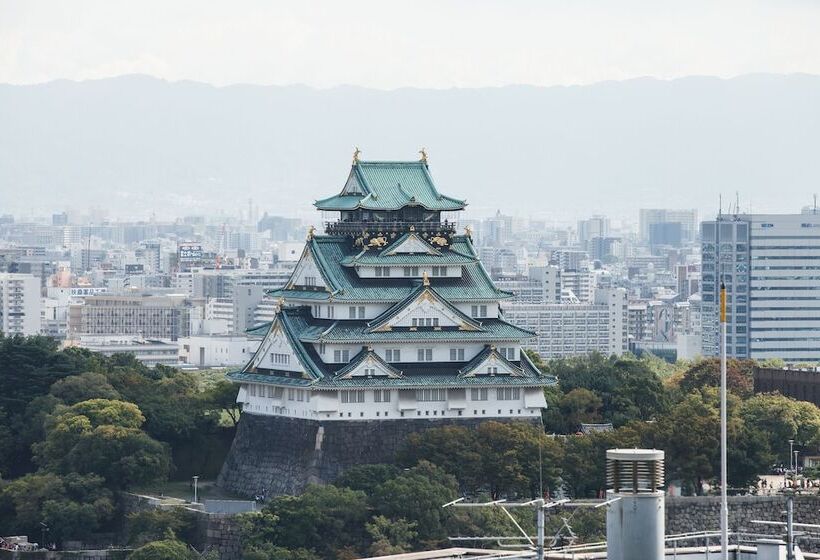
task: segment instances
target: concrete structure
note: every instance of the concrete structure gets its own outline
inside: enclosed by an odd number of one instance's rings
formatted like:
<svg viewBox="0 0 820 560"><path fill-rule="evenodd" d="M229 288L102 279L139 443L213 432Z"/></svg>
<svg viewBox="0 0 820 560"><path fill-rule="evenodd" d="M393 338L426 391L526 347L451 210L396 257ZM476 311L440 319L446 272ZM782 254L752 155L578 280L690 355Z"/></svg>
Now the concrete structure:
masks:
<svg viewBox="0 0 820 560"><path fill-rule="evenodd" d="M180 337L187 336L190 331L190 314L191 302L186 296L116 295L95 295L83 299L83 303L79 305L72 305L69 314L69 333L72 338L78 338L82 335L115 336L125 335L142 338L176 340Z"/></svg>
<svg viewBox="0 0 820 560"><path fill-rule="evenodd" d="M259 345L260 339L250 339L246 336L235 336L225 335L203 336L182 337L178 340L180 359L181 363L203 368L210 367L236 367L244 365Z"/></svg>
<svg viewBox="0 0 820 560"><path fill-rule="evenodd" d="M536 333L536 337L527 341L524 347L535 351L544 359L565 357L597 352L607 355L621 355L628 350L627 328L628 324L626 291L620 288L609 288L595 290L594 304L566 304L520 303L512 301L503 305L504 317L510 321Z"/></svg>
<svg viewBox="0 0 820 560"><path fill-rule="evenodd" d="M727 353L732 357L757 359L780 358L789 363L820 362L820 241L820 214L807 213L783 215L752 215L722 216L718 220L702 222L702 247L703 350L706 355L717 355L718 296L721 280L726 284L728 317Z"/></svg>
<svg viewBox="0 0 820 560"><path fill-rule="evenodd" d="M649 242L652 225L659 224L670 224L679 223L681 241L686 242L691 242L695 240L698 230L697 210L693 209L640 209L639 220L640 236L643 241Z"/></svg>
<svg viewBox="0 0 820 560"><path fill-rule="evenodd" d="M36 335L41 333L41 314L42 304L41 300L40 279L32 275L9 273L0 273L0 331L9 336L14 335Z"/></svg>
<svg viewBox="0 0 820 560"><path fill-rule="evenodd" d="M168 340L159 340L125 337L101 336L89 336L85 335L72 342L72 345L110 356L117 354L133 354L137 360L148 366L164 365L172 367L180 365L179 348L177 344Z"/></svg>

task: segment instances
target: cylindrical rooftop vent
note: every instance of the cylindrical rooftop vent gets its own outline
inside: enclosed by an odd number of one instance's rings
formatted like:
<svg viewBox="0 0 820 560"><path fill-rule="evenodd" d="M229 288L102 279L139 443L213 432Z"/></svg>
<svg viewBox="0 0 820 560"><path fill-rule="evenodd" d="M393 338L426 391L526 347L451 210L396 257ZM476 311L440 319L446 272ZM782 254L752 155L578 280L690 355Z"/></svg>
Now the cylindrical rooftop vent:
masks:
<svg viewBox="0 0 820 560"><path fill-rule="evenodd" d="M663 488L664 480L664 452L659 450L631 449L607 450L607 499L611 501L607 513L607 560L664 560L665 509Z"/></svg>
<svg viewBox="0 0 820 560"><path fill-rule="evenodd" d="M607 451L607 488L619 494L633 494L652 493L662 488L664 484L664 452L659 450L631 449L615 449Z"/></svg>

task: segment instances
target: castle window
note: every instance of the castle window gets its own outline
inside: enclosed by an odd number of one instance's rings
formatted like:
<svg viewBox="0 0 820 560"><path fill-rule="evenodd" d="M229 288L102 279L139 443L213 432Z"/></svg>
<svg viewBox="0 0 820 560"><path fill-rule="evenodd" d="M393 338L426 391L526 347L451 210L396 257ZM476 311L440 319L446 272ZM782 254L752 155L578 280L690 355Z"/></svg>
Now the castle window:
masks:
<svg viewBox="0 0 820 560"><path fill-rule="evenodd" d="M415 267L409 267L409 266L403 268L404 276L407 277L415 277L419 275L419 270L417 266Z"/></svg>
<svg viewBox="0 0 820 560"><path fill-rule="evenodd" d="M498 367L492 366L494 367L488 367L487 373L493 375L497 374L498 372Z"/></svg>
<svg viewBox="0 0 820 560"><path fill-rule="evenodd" d="M358 309L358 318L360 319L364 319L365 317L365 307L363 306L359 306Z"/></svg>
<svg viewBox="0 0 820 560"><path fill-rule="evenodd" d="M418 356L418 360L416 361L423 362L432 362L433 360L432 352L432 348L428 348L424 349L420 348L417 352Z"/></svg>
<svg viewBox="0 0 820 560"><path fill-rule="evenodd" d="M334 319L334 307L329 305L328 307L327 305L327 317L332 319L333 317Z"/></svg>
<svg viewBox="0 0 820 560"><path fill-rule="evenodd" d="M487 317L487 305L472 305L471 308L471 316L480 318Z"/></svg>
<svg viewBox="0 0 820 560"><path fill-rule="evenodd" d="M334 362L338 363L343 362L349 362L349 350L345 349L346 350L334 350Z"/></svg>
<svg viewBox="0 0 820 560"><path fill-rule="evenodd" d="M272 353L271 358L274 364L284 365L288 365L290 356L288 354L278 353Z"/></svg>
<svg viewBox="0 0 820 560"><path fill-rule="evenodd" d="M520 397L520 389L516 387L514 388L507 387L505 388L497 388L497 400L518 400Z"/></svg>
<svg viewBox="0 0 820 560"><path fill-rule="evenodd" d="M288 399L289 401L293 401L295 400L295 396L296 390L292 388L289 388L288 391Z"/></svg>
<svg viewBox="0 0 820 560"><path fill-rule="evenodd" d="M282 387L276 387L274 388L274 392L273 394L275 399L281 399L283 398L284 390Z"/></svg>
<svg viewBox="0 0 820 560"><path fill-rule="evenodd" d="M374 390L374 402L391 402L391 390Z"/></svg>
<svg viewBox="0 0 820 560"><path fill-rule="evenodd" d="M476 401L484 401L488 400L488 388L471 388L471 400Z"/></svg>
<svg viewBox="0 0 820 560"><path fill-rule="evenodd" d="M462 348L450 348L450 361L465 361L465 350Z"/></svg>
<svg viewBox="0 0 820 560"><path fill-rule="evenodd" d="M360 403L364 403L364 399L365 395L363 391L348 390L340 391L341 395L341 402L344 404Z"/></svg>
<svg viewBox="0 0 820 560"><path fill-rule="evenodd" d="M437 402L446 401L447 396L446 389L440 388L436 388L432 389L420 389L416 390L416 398L418 402Z"/></svg>
<svg viewBox="0 0 820 560"><path fill-rule="evenodd" d="M432 269L432 276L447 276L447 267L445 266L433 266Z"/></svg>
<svg viewBox="0 0 820 560"><path fill-rule="evenodd" d="M254 384L250 384L249 387L248 391L250 396L255 397L256 395L256 385Z"/></svg>
<svg viewBox="0 0 820 560"><path fill-rule="evenodd" d="M377 371L373 368L365 368L364 371L364 375L367 377L374 377Z"/></svg>
<svg viewBox="0 0 820 560"><path fill-rule="evenodd" d="M355 306L350 306L349 309L349 319L356 319L357 315L357 307Z"/></svg>
<svg viewBox="0 0 820 560"><path fill-rule="evenodd" d="M400 362L401 360L400 353L400 349L386 349L385 352L385 360L389 362Z"/></svg>
<svg viewBox="0 0 820 560"><path fill-rule="evenodd" d="M514 360L515 356L515 349L512 347L503 347L499 349L500 355L508 360Z"/></svg>
<svg viewBox="0 0 820 560"><path fill-rule="evenodd" d="M306 287L307 286L315 286L316 284L316 278L313 276L305 276L304 278Z"/></svg>
<svg viewBox="0 0 820 560"><path fill-rule="evenodd" d="M312 308L314 317L319 318L321 317L321 306L319 305L313 305Z"/></svg>
<svg viewBox="0 0 820 560"><path fill-rule="evenodd" d="M390 275L390 268L388 267L375 267L375 276L378 277L389 277Z"/></svg>
<svg viewBox="0 0 820 560"><path fill-rule="evenodd" d="M304 391L302 390L297 390L297 401L302 402L304 402Z"/></svg>

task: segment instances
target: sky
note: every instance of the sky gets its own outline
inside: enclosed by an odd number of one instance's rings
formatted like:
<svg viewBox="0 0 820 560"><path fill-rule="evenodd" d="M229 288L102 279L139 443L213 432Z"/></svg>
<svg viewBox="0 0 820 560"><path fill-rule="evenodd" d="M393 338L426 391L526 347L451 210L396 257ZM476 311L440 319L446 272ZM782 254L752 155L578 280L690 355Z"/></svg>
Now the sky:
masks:
<svg viewBox="0 0 820 560"><path fill-rule="evenodd" d="M0 0L0 83L27 84L59 79L86 80L133 73L147 74L170 80L194 80L219 85L246 83L273 85L300 84L323 88L349 84L382 89L476 87L524 84L542 86L582 84L647 76L665 79L694 75L728 77L757 72L820 74L820 2L809 0L678 0L528 0L300 1L246 0L230 1L114 0Z"/></svg>

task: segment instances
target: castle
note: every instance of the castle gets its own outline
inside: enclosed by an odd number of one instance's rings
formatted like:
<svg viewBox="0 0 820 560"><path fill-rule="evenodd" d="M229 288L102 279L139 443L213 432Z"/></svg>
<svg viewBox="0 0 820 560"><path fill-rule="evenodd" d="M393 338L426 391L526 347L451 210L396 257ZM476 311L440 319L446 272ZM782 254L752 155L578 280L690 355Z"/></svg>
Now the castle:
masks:
<svg viewBox="0 0 820 560"><path fill-rule="evenodd" d="M513 294L497 289L476 255L469 230L460 236L453 221L442 216L465 209L466 202L439 193L431 177L425 152L420 161L359 161L357 149L349 175L340 194L315 202L316 208L339 218L326 223L324 236L309 232L307 243L287 285L270 293L279 300L279 310L273 322L258 328L265 333L258 350L243 369L227 376L239 386L237 401L244 410L235 441L220 477L220 484L244 494L298 493L308 482L327 482L352 463L388 461L406 435L423 428L446 423L472 424L489 419L522 419L537 422L546 403L542 389L557 380L542 374L521 349L521 343L535 335L504 320L500 303Z"/></svg>

